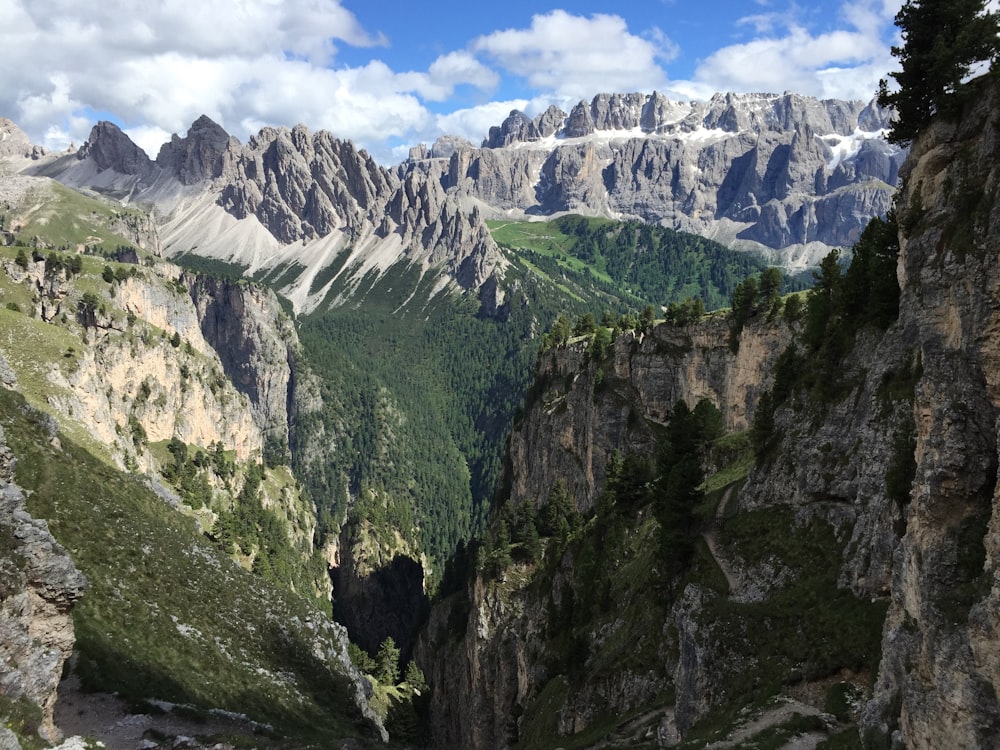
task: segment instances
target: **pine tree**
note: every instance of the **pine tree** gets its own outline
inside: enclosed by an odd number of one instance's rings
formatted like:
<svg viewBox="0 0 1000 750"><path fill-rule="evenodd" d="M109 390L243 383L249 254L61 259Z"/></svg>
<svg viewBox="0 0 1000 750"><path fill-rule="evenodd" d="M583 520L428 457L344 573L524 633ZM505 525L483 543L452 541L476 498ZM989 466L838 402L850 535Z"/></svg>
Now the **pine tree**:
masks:
<svg viewBox="0 0 1000 750"><path fill-rule="evenodd" d="M889 92L886 80L880 82L878 101L881 106L895 108L897 116L889 135L890 142L908 144L936 114L950 116L955 114L962 101L963 82L979 63L995 62L998 52L997 34L1000 30L1000 17L995 11L986 11L986 0L907 0L895 18L904 42L902 47L892 47L892 53L900 62L901 70L889 74L900 87L897 91Z"/></svg>
<svg viewBox="0 0 1000 750"><path fill-rule="evenodd" d="M381 683L387 685L391 685L395 684L398 678L400 652L393 637L389 636L382 643L379 648L376 658L376 666L377 672L376 676Z"/></svg>

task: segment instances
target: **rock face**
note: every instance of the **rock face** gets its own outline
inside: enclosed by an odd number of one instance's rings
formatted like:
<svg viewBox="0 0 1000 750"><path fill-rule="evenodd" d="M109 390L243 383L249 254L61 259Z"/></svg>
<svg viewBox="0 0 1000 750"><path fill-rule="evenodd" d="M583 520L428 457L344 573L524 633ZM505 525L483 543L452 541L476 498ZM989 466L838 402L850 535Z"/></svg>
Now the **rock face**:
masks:
<svg viewBox="0 0 1000 750"><path fill-rule="evenodd" d="M573 734L588 728L601 713L624 714L643 706L673 684L697 683L697 678L674 678L683 665L674 657L685 638L703 641L696 653L710 652L712 626L703 623L698 637L692 620L681 615L677 631L657 623L655 632L637 630L625 610L637 604L623 584L619 612L583 628L591 633L581 653L598 653L604 644L631 632L662 658L628 666L582 663L586 657L575 653L570 672L578 676L573 690L559 673L560 658L553 653L553 633L559 633L578 599L584 573L578 550L567 552L533 582L519 569L497 582L476 574L467 588L434 608L416 655L434 687L431 710L435 740L445 746L488 748L511 747L525 729L521 717L539 711L558 713L559 734ZM627 332L619 336L604 361L594 361L584 342L550 350L539 359L535 393L510 438L508 457L509 504L542 506L556 482L563 481L578 509L589 515L604 484L612 453L653 454L660 432L679 398L693 406L704 397L718 405L730 429L746 429L761 392L770 386L770 368L792 338L790 328L758 322L745 329L738 354L730 349L727 323L717 319L681 329L663 324L645 333ZM688 705L678 696L679 713L697 698L705 704L688 712L699 716L712 705L694 688ZM535 701L556 688L562 698L540 710ZM641 546L645 532L641 526L623 533ZM624 557L611 547L594 554Z"/></svg>
<svg viewBox="0 0 1000 750"><path fill-rule="evenodd" d="M903 174L905 186L900 198L900 320L885 331L863 330L838 364L836 389L825 402L801 393L774 411L774 444L715 513L723 533L705 532L705 541L728 584L720 590L695 579L674 594L669 612L628 633L637 647L651 638L656 658L605 664L600 650L618 633L614 620L594 619L582 635L560 620L561 601L593 578L595 568L620 565L636 537L608 530L596 564L579 544L537 570L513 565L497 580L478 572L461 591L434 608L418 655L435 685L432 713L436 738L463 747L509 747L540 712L558 716L557 735L588 729L603 710L620 717L644 705L663 711L682 736L701 716L733 704L739 674L757 674L769 664L743 637L754 628L752 603L768 604L797 574L777 555L754 560L725 533L720 517L784 519L795 536L819 525L830 530L834 557L823 564L836 573L834 596L881 624L881 657L870 698L857 716L865 747L994 747L1000 727L999 596L995 584L1000 547L997 419L1000 415L1000 260L993 239L1000 234L1000 139L990 123L1000 106L1000 90L984 78L958 123L937 122L916 140ZM510 504L536 503L560 477L580 509L589 508L603 483L611 450L647 450L652 436L643 423L663 424L672 398L707 395L719 401L730 427L745 426L771 376L770 363L789 339L776 335L738 367L719 341L718 353L690 332L686 343L673 332L657 329L641 338L618 341L595 389L597 365L571 346L542 357L536 395L511 439ZM583 638L584 677L566 681L573 668L553 661L553 632ZM767 324L744 333L740 348L768 340ZM656 606L637 591L616 599L608 595L629 623L629 596ZM657 692L669 689L675 698L668 707L656 702ZM810 628L812 610L798 612L800 627ZM782 679L802 680L795 661ZM720 123L743 114L722 109L717 113ZM723 376L726 371L745 380L742 387ZM618 576L617 586L628 590L629 576ZM761 369L741 372L752 361Z"/></svg>
<svg viewBox="0 0 1000 750"><path fill-rule="evenodd" d="M101 121L93 128L87 141L77 152L77 160L91 160L99 170L110 170L127 175L134 175L145 178L152 176L156 170L156 166L143 150L115 125L107 121Z"/></svg>
<svg viewBox="0 0 1000 750"><path fill-rule="evenodd" d="M185 138L173 134L170 142L162 146L156 160L158 166L175 174L183 184L190 185L220 177L224 168L224 156L228 151L237 149L239 143L220 126L209 118L203 115L192 124Z"/></svg>
<svg viewBox="0 0 1000 750"><path fill-rule="evenodd" d="M26 134L18 128L16 124L7 118L0 118L0 159L10 158L8 157L37 159L45 155L45 148L32 145Z"/></svg>
<svg viewBox="0 0 1000 750"><path fill-rule="evenodd" d="M29 174L49 176L76 187L89 187L155 208L163 248L171 255L195 253L239 265L251 273L272 273L290 280L281 290L300 310L311 310L321 302L343 303L361 286L367 291L371 273L382 274L397 263L442 275L443 282L431 287L477 289L505 263L479 213L466 211L442 189L440 182L415 169L403 176L379 166L367 153L323 130L312 134L303 124L292 128L264 128L244 145L204 115L194 122L185 137L173 136L152 162L113 122L99 122L74 158L57 158L24 167ZM443 138L433 149L418 151L419 156L438 160L471 146L460 139ZM334 280L342 291L326 297ZM312 283L323 274L329 279L324 285Z"/></svg>
<svg viewBox="0 0 1000 750"><path fill-rule="evenodd" d="M0 694L12 701L25 699L41 709L40 735L51 743L58 742L61 736L53 721L53 708L64 662L71 654L75 642L71 610L86 588L87 582L73 564L65 550L52 537L45 522L34 519L26 511L24 493L13 481L14 460L0 430Z"/></svg>
<svg viewBox="0 0 1000 750"><path fill-rule="evenodd" d="M613 451L652 454L658 439L649 425L665 425L676 402L683 399L692 407L703 397L718 405L730 430L746 430L761 392L769 386L770 368L791 340L791 331L778 326L754 325L745 330L738 352L734 354L728 345L728 327L723 319L685 328L661 325L646 333L626 332L616 340L611 358L601 367L601 398L595 398L597 369L589 366L586 345L552 349L541 357L536 384L542 395L526 411L523 420L510 437L511 501L515 506L527 501L538 506L558 479L562 478L581 511L590 511L604 483L607 465Z"/></svg>
<svg viewBox="0 0 1000 750"><path fill-rule="evenodd" d="M287 458L288 442L289 407L294 396L295 360L299 349L298 338L291 320L282 312L273 293L263 288L216 278L185 275L185 282L195 306L202 336L219 357L226 374L237 390L247 396L254 420L264 437L264 449L280 460Z"/></svg>
<svg viewBox="0 0 1000 750"><path fill-rule="evenodd" d="M532 120L518 110L492 130L479 150L455 150L449 167L419 162L417 153L402 167L437 174L450 193L494 211L551 214L562 212L635 217L708 236L738 247L761 247L780 251L779 257L790 266L814 263L830 248L852 245L871 216L884 214L890 206L904 152L887 145L881 135L889 120L875 105L796 96L719 94L707 102L672 102L656 93L652 94L603 94L575 106L568 116L553 107Z"/></svg>
<svg viewBox="0 0 1000 750"><path fill-rule="evenodd" d="M164 264L165 279L148 269L114 284L114 301L120 311L96 310L88 331L93 344L79 353L76 366L69 372L55 367L47 374L52 391L47 401L61 414L86 422L94 438L109 446L120 461L136 460L141 468L152 469L151 458L140 443L134 443L124 426L138 424L148 442L177 439L206 448L219 441L243 461L262 455L263 435L252 415L249 400L226 380L220 358L202 335L198 312L179 278L179 269ZM42 263L29 264L27 275L35 279L42 319L50 319L70 308L72 288L64 274L46 275ZM4 266L15 282L24 274L12 263ZM261 411L261 422L268 422Z"/></svg>
<svg viewBox="0 0 1000 750"><path fill-rule="evenodd" d="M902 319L917 339L923 367L913 409L916 437L916 472L905 517L905 532L894 559L891 604L886 622L877 692L865 715L869 733L911 747L992 747L1000 730L1000 672L998 668L1000 597L995 584L1000 550L997 467L997 419L1000 403L997 333L1000 322L1000 265L995 242L1000 233L1000 204L997 200L999 141L991 125L1000 104L997 88L981 80L979 90L957 125L938 121L915 141L904 172L905 188L899 202L902 215Z"/></svg>

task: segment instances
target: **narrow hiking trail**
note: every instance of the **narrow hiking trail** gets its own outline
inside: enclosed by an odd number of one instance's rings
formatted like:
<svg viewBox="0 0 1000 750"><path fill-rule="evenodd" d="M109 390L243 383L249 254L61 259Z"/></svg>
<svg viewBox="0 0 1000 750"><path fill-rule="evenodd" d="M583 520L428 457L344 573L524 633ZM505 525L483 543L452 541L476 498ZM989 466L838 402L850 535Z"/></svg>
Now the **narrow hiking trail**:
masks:
<svg viewBox="0 0 1000 750"><path fill-rule="evenodd" d="M718 536L722 521L725 517L726 510L729 502L735 493L735 486L730 486L725 492L719 504L712 522L701 534L707 545L709 550L721 571L723 572L729 588L729 596L733 597L740 585L739 580L736 576L729 562L721 551L718 541Z"/></svg>

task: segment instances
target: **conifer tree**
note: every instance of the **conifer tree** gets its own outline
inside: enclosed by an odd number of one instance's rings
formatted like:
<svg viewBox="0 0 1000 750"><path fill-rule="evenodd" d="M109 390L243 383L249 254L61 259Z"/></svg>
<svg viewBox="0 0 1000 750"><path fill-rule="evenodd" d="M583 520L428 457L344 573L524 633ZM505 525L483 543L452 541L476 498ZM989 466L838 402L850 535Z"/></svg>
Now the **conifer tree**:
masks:
<svg viewBox="0 0 1000 750"><path fill-rule="evenodd" d="M898 115L889 135L890 142L908 144L937 113L948 117L956 112L961 103L964 80L982 63L994 63L998 53L997 35L1000 28L997 12L986 10L986 0L907 0L894 19L903 37L903 47L892 46L892 53L900 62L901 70L889 74L900 88L890 93L885 79L880 82L878 101L881 106L893 107Z"/></svg>
<svg viewBox="0 0 1000 750"><path fill-rule="evenodd" d="M400 651L394 639L390 635L382 643L379 648L376 658L377 677L381 683L388 685L394 685L398 679Z"/></svg>

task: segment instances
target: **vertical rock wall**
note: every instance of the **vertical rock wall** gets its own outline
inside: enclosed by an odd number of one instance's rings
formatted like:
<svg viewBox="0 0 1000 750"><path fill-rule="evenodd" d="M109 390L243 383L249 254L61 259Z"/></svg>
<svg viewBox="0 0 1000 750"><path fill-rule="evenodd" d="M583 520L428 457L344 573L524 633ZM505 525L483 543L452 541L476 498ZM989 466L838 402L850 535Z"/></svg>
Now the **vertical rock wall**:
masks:
<svg viewBox="0 0 1000 750"><path fill-rule="evenodd" d="M52 537L45 522L34 519L26 512L24 492L13 481L14 461L0 429L0 694L13 701L26 699L40 708L42 717L39 734L50 742L59 741L60 733L53 723L53 709L64 663L71 653L74 645L74 633L71 609L86 587L86 580L73 564L65 550Z"/></svg>

